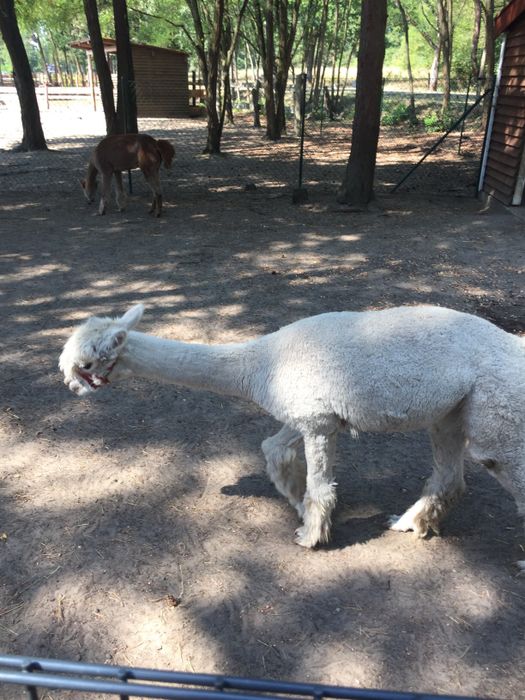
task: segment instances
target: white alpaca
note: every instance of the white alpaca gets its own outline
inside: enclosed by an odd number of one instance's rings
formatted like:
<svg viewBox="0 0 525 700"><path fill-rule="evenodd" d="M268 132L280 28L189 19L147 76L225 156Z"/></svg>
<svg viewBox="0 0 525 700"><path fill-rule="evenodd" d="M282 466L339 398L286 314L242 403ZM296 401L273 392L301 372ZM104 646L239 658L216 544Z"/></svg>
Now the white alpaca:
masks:
<svg viewBox="0 0 525 700"><path fill-rule="evenodd" d="M284 424L279 432L262 443L269 475L279 492L288 498L304 522L295 534L297 543L308 548L329 539L332 513L336 500L333 467L337 434L342 430L384 432L429 429L435 466L420 499L400 517L392 516L390 527L400 531L414 530L421 537L431 530L438 532L440 520L464 490L463 465L465 454L484 464L515 498L520 515L525 517L525 342L478 317L443 308L427 306L403 307L380 311L328 313L301 320L272 333L244 343L209 346L163 339L132 330L143 316L143 305L137 305L117 319L92 317L75 331L65 345L59 361L68 387L80 396L125 376L141 377L236 396L253 401ZM296 455L303 439L307 467Z"/></svg>

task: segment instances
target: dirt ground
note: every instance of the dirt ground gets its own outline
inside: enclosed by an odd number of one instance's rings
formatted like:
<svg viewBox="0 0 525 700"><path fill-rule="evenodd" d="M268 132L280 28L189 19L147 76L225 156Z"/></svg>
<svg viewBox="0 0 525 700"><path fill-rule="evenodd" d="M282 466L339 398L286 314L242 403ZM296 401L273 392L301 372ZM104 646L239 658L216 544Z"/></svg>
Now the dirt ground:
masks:
<svg viewBox="0 0 525 700"><path fill-rule="evenodd" d="M309 552L293 544L296 514L272 488L265 474L260 442L279 426L255 407L211 394L140 382L111 387L87 400L68 393L57 370L58 355L73 326L91 314L119 314L138 301L147 305L142 330L171 338L216 343L248 339L305 316L329 310L381 308L403 303L430 302L484 315L511 331L525 331L523 314L525 253L523 221L502 210L485 210L475 199L407 194L381 197L372 214L341 212L326 192L301 207L292 206L289 197L240 190L194 195L188 186L169 199L162 220L148 218L144 193L133 196L127 212L100 218L77 195L7 193L0 205L1 311L2 315L0 415L0 648L6 653L181 670L508 699L524 697L525 651L525 578L517 575L512 562L522 557L525 539L513 500L478 466L468 465L466 496L446 521L442 536L423 540L384 529L387 515L400 512L417 498L432 463L426 434L341 436L338 457L338 503L331 545ZM1 698L20 698L20 691L2 689Z"/></svg>

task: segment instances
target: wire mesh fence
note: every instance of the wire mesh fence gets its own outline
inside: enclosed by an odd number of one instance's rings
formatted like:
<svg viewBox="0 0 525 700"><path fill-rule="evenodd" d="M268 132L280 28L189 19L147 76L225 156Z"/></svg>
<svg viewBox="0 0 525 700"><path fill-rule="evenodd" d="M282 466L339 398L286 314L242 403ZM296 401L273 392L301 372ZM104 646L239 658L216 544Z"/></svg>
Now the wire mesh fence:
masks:
<svg viewBox="0 0 525 700"><path fill-rule="evenodd" d="M139 119L139 130L172 141L177 149L172 175L162 175L167 199L185 190L202 196L206 192L257 188L281 193L291 192L297 185L299 177L300 138L291 115L287 133L277 143L266 140L264 126L254 129L252 113L238 112L233 124L226 124L222 142L223 157L202 155L206 140L206 119ZM28 192L39 190L74 191L83 175L90 151L106 132L102 112L94 112L88 102L71 100L42 110L42 120L50 151L25 153L10 150L21 138L20 116L16 96L0 94L0 112L4 126L0 142L0 181L3 192ZM453 95L449 112L444 119L440 114L438 101L434 94L421 94L416 97L417 127L412 126L407 118L409 99L407 92L384 92L382 124L377 160L376 189L379 193L391 191L434 143L446 128L474 102L474 96ZM464 195L474 195L483 138L480 103L413 175L403 185L403 190ZM335 192L343 179L350 149L354 98L350 95L339 113L331 120L324 109L307 115L305 124L304 157L302 175L304 186L313 191ZM139 174L134 176L133 187L138 193L148 191Z"/></svg>

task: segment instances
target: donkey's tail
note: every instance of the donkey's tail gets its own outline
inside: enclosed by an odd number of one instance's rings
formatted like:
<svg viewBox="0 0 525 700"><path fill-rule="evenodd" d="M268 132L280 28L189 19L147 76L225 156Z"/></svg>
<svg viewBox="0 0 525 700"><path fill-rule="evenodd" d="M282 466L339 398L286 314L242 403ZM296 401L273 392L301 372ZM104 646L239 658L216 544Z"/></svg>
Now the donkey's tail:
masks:
<svg viewBox="0 0 525 700"><path fill-rule="evenodd" d="M166 169L170 169L175 155L175 150L173 146L169 141L161 139L157 139L156 142L157 148L160 154L163 164Z"/></svg>

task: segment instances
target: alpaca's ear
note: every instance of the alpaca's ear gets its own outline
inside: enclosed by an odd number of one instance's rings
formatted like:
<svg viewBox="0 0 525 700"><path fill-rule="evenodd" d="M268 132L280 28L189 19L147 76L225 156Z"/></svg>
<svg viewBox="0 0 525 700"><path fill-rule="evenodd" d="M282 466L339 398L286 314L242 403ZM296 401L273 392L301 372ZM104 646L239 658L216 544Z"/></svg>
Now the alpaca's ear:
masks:
<svg viewBox="0 0 525 700"><path fill-rule="evenodd" d="M128 310L119 320L129 331L138 324L141 319L145 309L144 305L138 304Z"/></svg>
<svg viewBox="0 0 525 700"><path fill-rule="evenodd" d="M112 335L111 342L111 350L119 349L122 347L127 337L127 331L122 329L117 331Z"/></svg>

